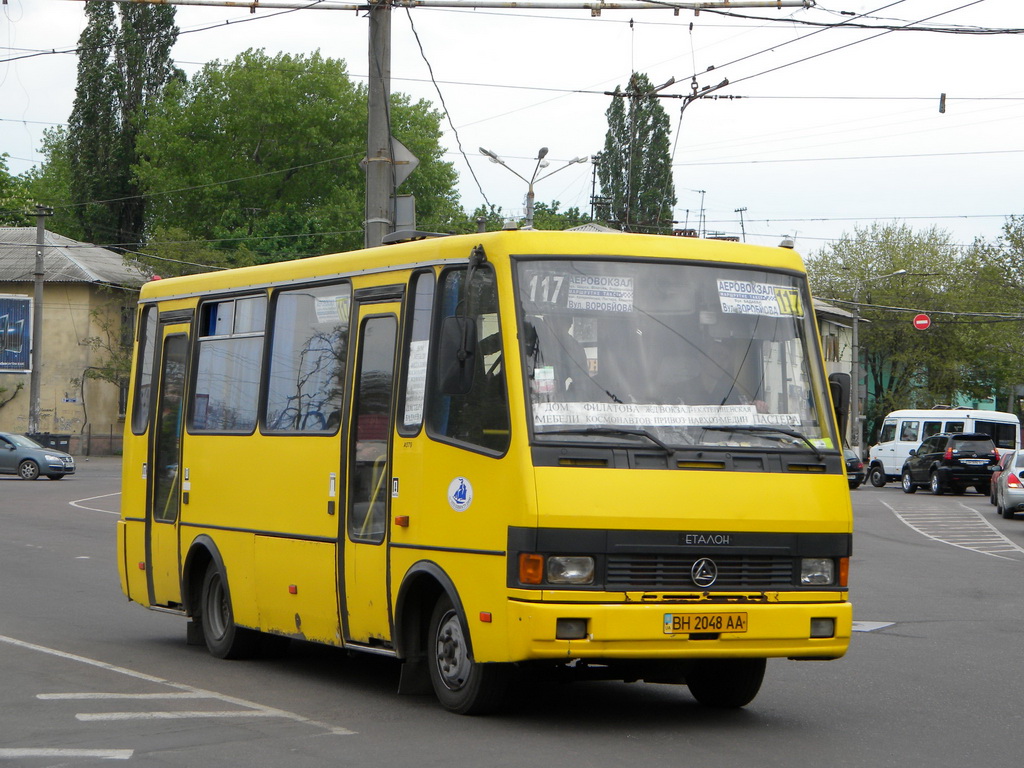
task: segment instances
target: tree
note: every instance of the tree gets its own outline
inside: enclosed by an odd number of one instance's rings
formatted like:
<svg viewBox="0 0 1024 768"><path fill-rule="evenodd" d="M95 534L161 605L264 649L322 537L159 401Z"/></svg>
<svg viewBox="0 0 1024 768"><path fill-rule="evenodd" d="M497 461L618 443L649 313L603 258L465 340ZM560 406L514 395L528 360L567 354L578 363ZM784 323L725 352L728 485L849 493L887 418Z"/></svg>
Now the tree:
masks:
<svg viewBox="0 0 1024 768"><path fill-rule="evenodd" d="M119 20L110 1L86 3L87 24L79 40L79 62L76 95L66 136L70 175L70 194L83 237L91 242L140 243L143 238L145 199L139 196L133 169L138 160L136 143L149 106L159 97L167 84L181 75L171 64L170 51L177 37L174 7L165 5L126 4L118 6Z"/></svg>
<svg viewBox="0 0 1024 768"><path fill-rule="evenodd" d="M902 224L873 225L869 228L860 228L806 260L812 287L816 297L851 308L857 300L862 321L859 325L859 347L869 395L864 412L869 425L893 409L955 402L959 394L980 395L986 388L970 373L977 365L979 348L969 342L963 326L941 312L954 312L963 307L964 287L957 278L960 273L960 253L947 232L935 228L917 233ZM932 310L934 323L926 333L913 330L911 321L914 311ZM873 279L903 269L909 274L879 280Z"/></svg>
<svg viewBox="0 0 1024 768"><path fill-rule="evenodd" d="M655 233L670 233L672 229L673 211L676 201L673 184L669 143L669 123L667 115L654 92L654 87L648 77L641 73L632 73L625 91L617 86L606 114L608 125L604 148L598 163L598 175L601 185L601 196L608 200L601 216L625 231Z"/></svg>
<svg viewBox="0 0 1024 768"><path fill-rule="evenodd" d="M28 199L27 183L20 177L10 175L6 160L7 154L0 154L0 226L29 226L31 217L26 214L30 207Z"/></svg>
<svg viewBox="0 0 1024 768"><path fill-rule="evenodd" d="M187 83L172 86L151 113L139 143L141 159L136 169L145 191L158 200L147 220L151 232L175 229L226 253L232 265L276 261L361 247L365 177L359 163L366 153L366 90L349 79L344 62L314 55L269 55L261 50L248 50L227 63L210 62ZM391 103L391 131L421 162L399 191L417 195L418 228L449 231L464 215L458 205L453 167L442 159L440 116L426 101L412 103L406 95L394 94Z"/></svg>

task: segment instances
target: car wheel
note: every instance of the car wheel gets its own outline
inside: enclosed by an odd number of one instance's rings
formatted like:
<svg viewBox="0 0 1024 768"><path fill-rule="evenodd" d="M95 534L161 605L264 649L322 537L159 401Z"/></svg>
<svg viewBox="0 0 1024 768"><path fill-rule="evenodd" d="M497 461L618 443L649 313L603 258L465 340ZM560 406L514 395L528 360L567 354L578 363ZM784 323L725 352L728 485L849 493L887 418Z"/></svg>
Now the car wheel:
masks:
<svg viewBox="0 0 1024 768"><path fill-rule="evenodd" d="M932 472L930 479L930 487L932 495L940 495L944 494L945 490L936 472Z"/></svg>
<svg viewBox="0 0 1024 768"><path fill-rule="evenodd" d="M1015 513L1011 508L1004 505L1000 505L997 510L1002 517L1006 519L1012 519L1015 517Z"/></svg>
<svg viewBox="0 0 1024 768"><path fill-rule="evenodd" d="M850 480L849 485L850 490L856 490L859 486L861 484L855 481L851 481Z"/></svg>
<svg viewBox="0 0 1024 768"><path fill-rule="evenodd" d="M868 478L872 486L879 488L884 486L887 481L887 477L882 467L876 465L871 468Z"/></svg>
<svg viewBox="0 0 1024 768"><path fill-rule="evenodd" d="M909 470L904 470L901 477L901 482L903 493L912 494L916 492L917 488L916 484L912 481Z"/></svg>
<svg viewBox="0 0 1024 768"><path fill-rule="evenodd" d="M47 475L48 479L53 480L60 480L64 478L64 475Z"/></svg>
<svg viewBox="0 0 1024 768"><path fill-rule="evenodd" d="M26 480L34 480L38 478L40 474L40 467L36 462L30 459L26 459L19 464L18 473L21 479Z"/></svg>

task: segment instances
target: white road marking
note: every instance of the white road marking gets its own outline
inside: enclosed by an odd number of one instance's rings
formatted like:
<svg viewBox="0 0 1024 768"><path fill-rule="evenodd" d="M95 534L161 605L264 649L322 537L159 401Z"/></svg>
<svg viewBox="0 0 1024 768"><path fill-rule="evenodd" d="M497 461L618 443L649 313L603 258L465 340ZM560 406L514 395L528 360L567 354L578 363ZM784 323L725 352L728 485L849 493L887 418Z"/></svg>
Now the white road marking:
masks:
<svg viewBox="0 0 1024 768"><path fill-rule="evenodd" d="M977 552L1002 559L1021 559L1009 555L1024 554L1024 549L1005 536L976 510L962 503L952 506L940 506L937 502L932 506L910 509L898 509L884 500L882 503L894 513L898 519L912 529L928 538L953 546Z"/></svg>
<svg viewBox="0 0 1024 768"><path fill-rule="evenodd" d="M895 625L895 622L886 622L854 621L853 623L852 630L856 632L869 632L874 631Z"/></svg>
<svg viewBox="0 0 1024 768"><path fill-rule="evenodd" d="M83 503L98 499L102 499L121 495L120 492L107 494L80 499L68 502L70 506L85 510L94 511L120 516L120 511L114 511L87 506Z"/></svg>
<svg viewBox="0 0 1024 768"><path fill-rule="evenodd" d="M257 703L175 682L137 671L89 658L26 642L0 634L0 642L17 647L84 664L136 679L169 687L180 693L191 694L190 698L207 698L239 707L237 711L232 710L233 716L240 717L274 717L290 720L324 730L333 735L351 735L355 732L345 728L318 721L287 711L265 706ZM85 714L76 716L80 719L99 720L106 716ZM166 716L174 717L173 711ZM214 713L213 717L225 716ZM112 713L116 714L133 714L131 713ZM70 694L58 694L64 696Z"/></svg>
<svg viewBox="0 0 1024 768"><path fill-rule="evenodd" d="M281 717L280 710L260 709L257 710L196 711L166 711L132 712L82 713L76 714L76 719L83 722L144 720L207 719Z"/></svg>
<svg viewBox="0 0 1024 768"><path fill-rule="evenodd" d="M0 759L47 758L91 758L121 760L131 759L135 751L129 749L74 749L52 748L0 748Z"/></svg>

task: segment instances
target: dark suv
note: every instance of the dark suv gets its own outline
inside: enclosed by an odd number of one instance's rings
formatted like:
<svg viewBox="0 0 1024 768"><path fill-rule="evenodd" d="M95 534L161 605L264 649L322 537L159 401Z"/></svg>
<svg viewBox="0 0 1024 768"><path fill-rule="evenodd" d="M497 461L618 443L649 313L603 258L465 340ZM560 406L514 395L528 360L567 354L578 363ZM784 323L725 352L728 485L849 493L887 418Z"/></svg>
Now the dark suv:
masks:
<svg viewBox="0 0 1024 768"><path fill-rule="evenodd" d="M999 454L990 435L978 433L944 433L929 437L916 450L912 450L901 471L902 486L904 493L914 493L918 487L929 486L933 494L940 495L948 490L956 494L963 494L971 485L980 493L988 494L990 490L990 476L998 464Z"/></svg>

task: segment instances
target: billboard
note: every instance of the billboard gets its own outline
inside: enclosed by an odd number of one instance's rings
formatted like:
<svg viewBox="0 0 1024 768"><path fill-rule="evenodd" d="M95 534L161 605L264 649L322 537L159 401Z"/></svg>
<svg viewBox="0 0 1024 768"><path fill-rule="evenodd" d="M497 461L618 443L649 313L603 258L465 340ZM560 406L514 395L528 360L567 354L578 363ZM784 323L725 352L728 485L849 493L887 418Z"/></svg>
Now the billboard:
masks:
<svg viewBox="0 0 1024 768"><path fill-rule="evenodd" d="M0 373L28 373L31 369L31 335L32 299L26 296L12 295L0 295Z"/></svg>

